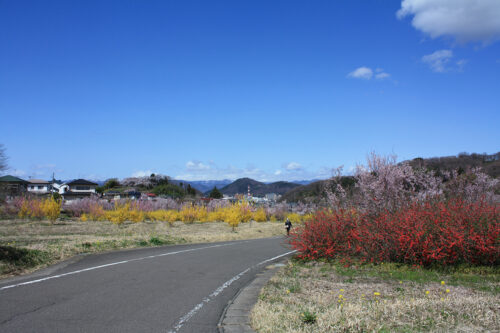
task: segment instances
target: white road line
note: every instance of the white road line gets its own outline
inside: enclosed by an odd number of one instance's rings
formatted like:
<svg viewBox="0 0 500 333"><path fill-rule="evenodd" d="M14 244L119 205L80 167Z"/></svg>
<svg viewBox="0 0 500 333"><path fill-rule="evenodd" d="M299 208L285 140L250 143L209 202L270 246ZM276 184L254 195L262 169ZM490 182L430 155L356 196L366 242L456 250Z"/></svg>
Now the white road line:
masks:
<svg viewBox="0 0 500 333"><path fill-rule="evenodd" d="M209 246L197 248L164 253L156 255L152 255L144 257L127 260L96 266L57 275L47 277L39 279L11 285L8 285L0 288L0 291L3 290L17 287L27 285L38 283L49 280L71 275L102 268L126 263L165 256L194 251L226 246L244 243L242 242L235 242L231 243L221 244Z"/></svg>
<svg viewBox="0 0 500 333"><path fill-rule="evenodd" d="M246 273L251 270L251 269L272 261L298 251L294 250L265 260L257 264L246 269L224 283L208 296L204 298L204 299L185 315L181 317L177 323L172 330L168 331L168 333L177 333L189 319L193 317L203 306L211 301L221 293L225 289L231 285L231 284L239 279Z"/></svg>

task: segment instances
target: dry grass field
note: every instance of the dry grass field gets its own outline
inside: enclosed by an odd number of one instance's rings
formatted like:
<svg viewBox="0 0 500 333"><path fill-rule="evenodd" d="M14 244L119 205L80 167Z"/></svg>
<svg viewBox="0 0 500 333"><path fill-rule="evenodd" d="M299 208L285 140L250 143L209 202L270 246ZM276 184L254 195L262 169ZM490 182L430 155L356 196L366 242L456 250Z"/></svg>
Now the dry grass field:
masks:
<svg viewBox="0 0 500 333"><path fill-rule="evenodd" d="M391 264L366 266L345 268L341 265L326 263L301 263L292 261L274 276L260 294L258 302L252 311L252 326L259 332L440 332L500 332L500 276L498 268L485 267L481 268L464 268L453 271L443 272L419 269Z"/></svg>
<svg viewBox="0 0 500 333"><path fill-rule="evenodd" d="M53 224L48 221L32 220L0 220L0 278L11 276L32 271L82 253L94 253L118 249L172 244L213 242L270 237L284 234L284 229L281 222L257 222L241 223L233 233L228 223L218 222L210 222L186 224L181 222L175 222L172 227L168 223L160 222L142 222L136 223L126 222L121 225L116 225L110 222L105 222L69 220L61 220Z"/></svg>

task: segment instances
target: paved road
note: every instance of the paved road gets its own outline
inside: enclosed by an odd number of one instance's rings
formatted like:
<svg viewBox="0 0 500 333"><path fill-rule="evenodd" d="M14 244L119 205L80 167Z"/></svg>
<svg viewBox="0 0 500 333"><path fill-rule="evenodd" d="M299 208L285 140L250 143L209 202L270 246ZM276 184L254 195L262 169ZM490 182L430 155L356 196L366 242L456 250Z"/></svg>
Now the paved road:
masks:
<svg viewBox="0 0 500 333"><path fill-rule="evenodd" d="M227 302L260 271L273 260L277 260L290 251L283 237L208 244L186 245L124 251L90 256L46 275L33 276L0 283L0 332L211 332L215 332L218 321Z"/></svg>

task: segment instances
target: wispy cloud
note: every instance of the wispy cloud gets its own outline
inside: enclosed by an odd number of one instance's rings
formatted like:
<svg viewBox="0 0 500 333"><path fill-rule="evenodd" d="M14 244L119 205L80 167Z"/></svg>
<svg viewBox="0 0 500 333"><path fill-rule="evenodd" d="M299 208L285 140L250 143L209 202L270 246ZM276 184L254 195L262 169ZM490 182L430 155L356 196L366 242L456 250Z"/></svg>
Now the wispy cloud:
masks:
<svg viewBox="0 0 500 333"><path fill-rule="evenodd" d="M375 78L381 80L386 79L390 77L390 74L383 72L381 73L379 73L375 75Z"/></svg>
<svg viewBox="0 0 500 333"><path fill-rule="evenodd" d="M453 52L450 50L438 50L431 54L423 56L421 61L427 64L428 64L433 71L441 73L446 71L446 66L447 64L453 56Z"/></svg>
<svg viewBox="0 0 500 333"><path fill-rule="evenodd" d="M291 171L293 171L302 170L302 166L299 163L295 162L291 162L287 164L286 165L286 170Z"/></svg>
<svg viewBox="0 0 500 333"><path fill-rule="evenodd" d="M451 61L454 56L453 51L444 49L445 50L438 50L431 54L423 56L421 60L428 65L433 71L438 73L442 73L450 71L462 71L464 67L467 62L464 58L457 61Z"/></svg>

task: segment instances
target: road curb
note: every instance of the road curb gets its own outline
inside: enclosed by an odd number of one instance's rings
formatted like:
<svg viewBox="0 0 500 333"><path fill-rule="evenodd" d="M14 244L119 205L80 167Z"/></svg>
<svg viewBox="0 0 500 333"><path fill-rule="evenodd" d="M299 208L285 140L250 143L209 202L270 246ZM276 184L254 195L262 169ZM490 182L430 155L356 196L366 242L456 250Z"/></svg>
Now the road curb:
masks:
<svg viewBox="0 0 500 333"><path fill-rule="evenodd" d="M224 310L218 325L218 333L254 333L256 332L250 327L250 314L252 309L256 303L261 290L264 286L277 271L279 269L284 266L283 262L289 258L287 258L271 265L266 266L264 270L256 275L256 278L245 287L240 290L236 295L228 304Z"/></svg>

